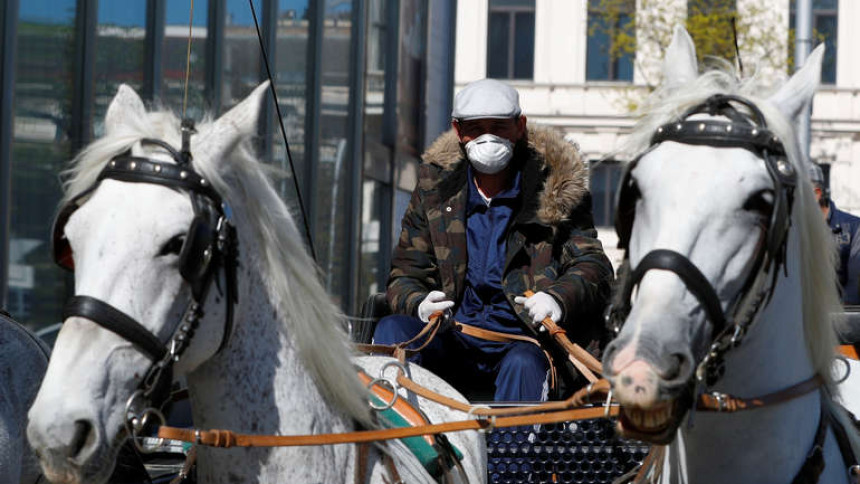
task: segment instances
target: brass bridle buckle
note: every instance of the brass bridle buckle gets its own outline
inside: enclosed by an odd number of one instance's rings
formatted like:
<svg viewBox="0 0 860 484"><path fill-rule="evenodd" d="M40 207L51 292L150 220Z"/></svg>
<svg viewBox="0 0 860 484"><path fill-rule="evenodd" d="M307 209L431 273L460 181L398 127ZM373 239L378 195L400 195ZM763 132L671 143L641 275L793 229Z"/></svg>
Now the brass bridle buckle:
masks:
<svg viewBox="0 0 860 484"><path fill-rule="evenodd" d="M711 395L717 403L717 408L715 409L719 412L727 411L727 399L725 394L717 391L712 391Z"/></svg>

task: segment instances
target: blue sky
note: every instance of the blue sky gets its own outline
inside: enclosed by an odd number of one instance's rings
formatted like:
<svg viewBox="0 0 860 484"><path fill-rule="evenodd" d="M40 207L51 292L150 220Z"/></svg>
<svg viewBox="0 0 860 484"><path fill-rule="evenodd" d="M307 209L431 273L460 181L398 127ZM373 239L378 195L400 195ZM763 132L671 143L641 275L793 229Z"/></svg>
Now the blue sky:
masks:
<svg viewBox="0 0 860 484"><path fill-rule="evenodd" d="M58 24L72 24L75 13L75 0L22 0L19 7L20 17L22 21ZM125 26L143 26L145 21L146 0L100 0L99 5L99 22ZM190 0L166 0L166 19L168 25L187 24L190 4ZM253 20L247 0L227 0L227 9L235 24L252 24ZM298 17L303 14L310 0L279 0L279 11L296 10ZM208 2L204 0L195 0L194 25L206 26ZM262 0L254 0L255 7L259 17Z"/></svg>

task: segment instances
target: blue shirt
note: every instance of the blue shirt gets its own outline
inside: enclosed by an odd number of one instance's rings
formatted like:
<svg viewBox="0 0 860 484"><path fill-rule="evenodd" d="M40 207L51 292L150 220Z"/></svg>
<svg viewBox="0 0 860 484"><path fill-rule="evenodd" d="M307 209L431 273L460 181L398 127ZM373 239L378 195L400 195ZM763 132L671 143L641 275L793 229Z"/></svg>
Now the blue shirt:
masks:
<svg viewBox="0 0 860 484"><path fill-rule="evenodd" d="M860 295L858 285L858 279L860 279L860 232L860 218L838 209L831 200L828 222L833 234L839 256L837 263L837 272L842 291L843 304L852 305L860 305Z"/></svg>
<svg viewBox="0 0 860 484"><path fill-rule="evenodd" d="M456 321L494 331L519 334L525 334L522 324L508 302L502 289L502 279L506 255L506 233L519 198L521 174L517 172L511 187L499 193L487 204L475 185L471 165L466 176L469 184L466 211L467 241L468 262L463 299L454 317Z"/></svg>

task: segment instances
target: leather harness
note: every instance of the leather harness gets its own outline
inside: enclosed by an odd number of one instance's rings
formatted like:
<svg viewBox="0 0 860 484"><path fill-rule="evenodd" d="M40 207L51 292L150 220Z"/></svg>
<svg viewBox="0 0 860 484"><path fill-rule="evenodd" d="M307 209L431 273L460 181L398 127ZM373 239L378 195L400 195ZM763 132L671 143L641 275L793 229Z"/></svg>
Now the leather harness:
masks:
<svg viewBox="0 0 860 484"><path fill-rule="evenodd" d="M189 300L180 320L174 324L170 338L165 342L138 321L105 301L86 295L76 295L69 299L63 310L63 319L82 317L118 335L139 350L152 362L126 407L126 427L132 437L142 430L151 416L163 421L160 409L169 397L173 366L188 346L204 313L203 306L211 286L218 283L218 274L223 271L226 312L224 332L218 351L224 348L232 332L233 308L238 299L236 279L238 241L229 206L205 178L194 171L190 149L190 138L194 131L193 121L182 120L182 149L178 151L163 140L143 138L141 144L161 148L169 154L175 163L167 163L133 155L128 151L112 158L99 174L95 183L64 205L59 212L53 227L53 253L55 262L63 268L74 272L74 257L64 233L65 226L72 214L90 198L103 180L109 179L126 182L158 185L186 192L191 200L194 216L179 253L180 274L190 290Z"/></svg>

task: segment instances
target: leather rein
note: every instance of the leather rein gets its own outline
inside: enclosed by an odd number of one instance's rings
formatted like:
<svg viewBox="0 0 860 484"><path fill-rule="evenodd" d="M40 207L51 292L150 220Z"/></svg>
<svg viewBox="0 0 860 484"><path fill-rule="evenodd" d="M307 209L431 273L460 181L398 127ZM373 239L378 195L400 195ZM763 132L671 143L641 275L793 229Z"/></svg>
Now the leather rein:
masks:
<svg viewBox="0 0 860 484"><path fill-rule="evenodd" d="M402 388L430 401L467 414L468 419L421 426L336 433L303 435L263 435L235 433L229 430L207 430L159 426L158 438L176 440L199 445L224 448L235 447L281 447L327 445L352 443L356 444L457 431L474 430L485 432L500 428L565 422L618 416L620 406L611 403L611 387L606 379L597 379L565 400L531 405L493 409L486 406L463 403L422 386L399 372L393 381L383 377L373 381L387 380L386 388L395 390ZM746 398L715 392L699 395L695 405L699 411L730 413L778 404L801 396L820 388L822 384L820 377L816 376L792 386L760 397ZM422 337L426 338L421 347L425 346L438 331L444 319L440 313L431 316L431 323L427 324L419 337L397 345L357 345L361 350L407 356L418 350L404 347ZM602 365L584 349L578 348L588 356L579 362L584 366L602 374ZM543 321L544 327L559 328L549 317ZM569 343L573 349L579 347L574 343ZM563 329L556 334L563 335Z"/></svg>

